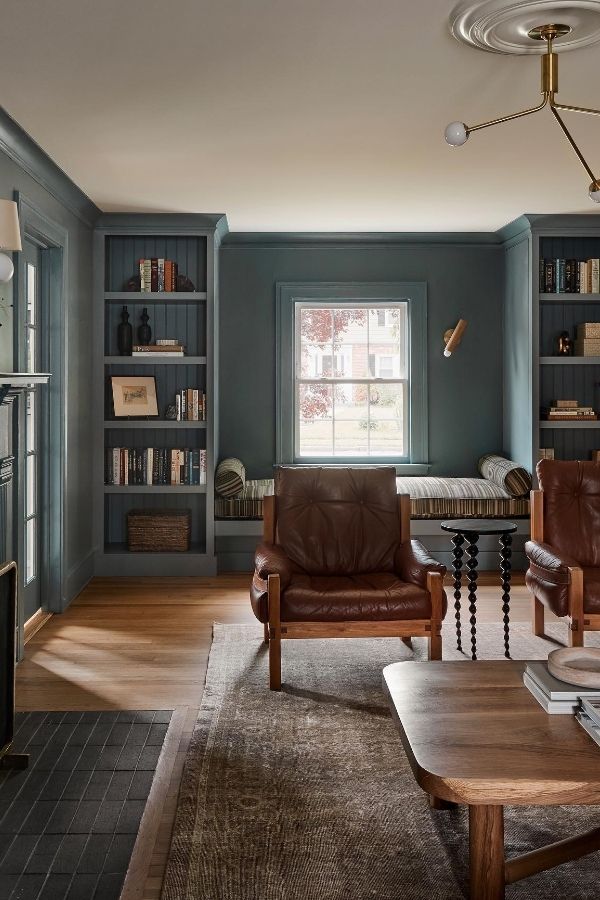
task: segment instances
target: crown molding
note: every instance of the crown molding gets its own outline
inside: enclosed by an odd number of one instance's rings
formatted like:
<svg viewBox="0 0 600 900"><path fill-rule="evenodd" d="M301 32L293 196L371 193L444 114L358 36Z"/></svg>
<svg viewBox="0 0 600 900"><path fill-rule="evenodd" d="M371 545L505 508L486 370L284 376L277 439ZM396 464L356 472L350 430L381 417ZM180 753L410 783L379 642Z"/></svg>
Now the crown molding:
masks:
<svg viewBox="0 0 600 900"><path fill-rule="evenodd" d="M426 248L439 245L494 247L499 245L500 240L496 232L471 233L467 232L451 232L447 233L429 232L410 233L406 232L352 232L348 233L326 232L230 232L223 238L221 246L222 250L244 247L250 248L323 249L346 249L350 247L362 249L375 249L389 247L396 247Z"/></svg>
<svg viewBox="0 0 600 900"><path fill-rule="evenodd" d="M101 211L49 156L6 111L3 107L0 107L0 150L21 168L52 196L81 221L92 228Z"/></svg>

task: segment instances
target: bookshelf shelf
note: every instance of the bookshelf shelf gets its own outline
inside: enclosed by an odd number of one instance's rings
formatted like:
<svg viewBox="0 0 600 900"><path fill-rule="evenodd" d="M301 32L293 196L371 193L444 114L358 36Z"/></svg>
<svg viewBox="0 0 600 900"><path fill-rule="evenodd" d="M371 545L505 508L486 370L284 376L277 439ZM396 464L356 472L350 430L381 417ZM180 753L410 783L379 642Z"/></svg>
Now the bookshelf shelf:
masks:
<svg viewBox="0 0 600 900"><path fill-rule="evenodd" d="M541 304L560 304L564 305L581 304L600 304L600 294L580 294L576 293L568 294L555 294L539 292L539 299Z"/></svg>
<svg viewBox="0 0 600 900"><path fill-rule="evenodd" d="M582 430L596 429L600 428L600 420L586 421L577 421L573 422L565 421L554 421L541 420L539 424L540 430L552 430L557 429L561 430L570 429L584 429Z"/></svg>
<svg viewBox="0 0 600 900"><path fill-rule="evenodd" d="M600 365L600 356L574 357L560 357L544 356L540 358L540 365L546 366L553 365L565 366L580 365Z"/></svg>
<svg viewBox="0 0 600 900"><path fill-rule="evenodd" d="M180 303L199 303L206 302L207 298L207 292L154 292L150 293L130 292L116 292L108 291L104 293L104 298L106 302L111 303L127 304L128 302L132 304L144 304L148 305L169 303L173 302Z"/></svg>
<svg viewBox="0 0 600 900"><path fill-rule="evenodd" d="M127 356L105 356L104 361L105 365L127 365L131 366L144 365L207 365L207 356L189 356L160 358L149 354L148 357L144 356L137 357Z"/></svg>
<svg viewBox="0 0 600 900"><path fill-rule="evenodd" d="M133 555L136 557L150 557L157 556L161 559L172 558L175 560L182 558L197 557L206 558L207 555L201 544L190 544L190 549L187 551L169 552L145 551L136 551ZM120 555L127 558L131 558L132 554L129 550L126 543L119 542L106 544L104 548L105 554L112 557Z"/></svg>
<svg viewBox="0 0 600 900"><path fill-rule="evenodd" d="M184 494L188 493L203 494L207 493L207 485L104 485L104 494L131 493L139 493L162 494L167 493Z"/></svg>
<svg viewBox="0 0 600 900"><path fill-rule="evenodd" d="M94 518L95 574L137 576L215 575L216 569L213 486L217 449L216 395L218 248L227 225L223 215L127 214L105 214L99 217L94 234L94 465L93 484ZM117 447L128 449L128 460L146 459L142 452L150 446L164 451L185 450L181 465L187 465L198 450L205 473L205 484L117 485L105 483L105 466L112 458L106 451ZM191 515L190 549L186 552L148 553L128 551L127 516L131 509L189 511ZM159 419L112 419L109 375L155 376ZM182 357L161 355L117 356L121 306L128 307L134 342L138 336L143 306L148 309L153 340L178 340L190 354ZM186 292L138 292L124 289L139 272L139 260L165 259L175 263L179 274L189 278L197 290ZM184 391L197 390L205 399L206 421L178 421L164 418L167 409Z"/></svg>
<svg viewBox="0 0 600 900"><path fill-rule="evenodd" d="M104 429L150 430L163 429L206 429L207 425L206 421L149 420L133 420L121 419L119 420L105 420L103 425Z"/></svg>

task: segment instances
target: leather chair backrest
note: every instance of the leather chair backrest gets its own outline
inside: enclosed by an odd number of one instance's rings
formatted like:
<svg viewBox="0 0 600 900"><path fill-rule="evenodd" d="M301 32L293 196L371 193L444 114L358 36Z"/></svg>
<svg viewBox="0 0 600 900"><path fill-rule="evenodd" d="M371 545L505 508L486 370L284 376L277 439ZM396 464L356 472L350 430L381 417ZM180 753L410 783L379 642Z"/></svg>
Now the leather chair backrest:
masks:
<svg viewBox="0 0 600 900"><path fill-rule="evenodd" d="M400 541L400 533L395 470L392 466L365 469L334 467L279 467L275 473L277 540L293 563L312 575L351 575L394 570L394 553Z"/></svg>
<svg viewBox="0 0 600 900"><path fill-rule="evenodd" d="M538 480L544 493L544 541L576 560L584 567L600 567L600 465L593 462L542 460L537 465Z"/></svg>

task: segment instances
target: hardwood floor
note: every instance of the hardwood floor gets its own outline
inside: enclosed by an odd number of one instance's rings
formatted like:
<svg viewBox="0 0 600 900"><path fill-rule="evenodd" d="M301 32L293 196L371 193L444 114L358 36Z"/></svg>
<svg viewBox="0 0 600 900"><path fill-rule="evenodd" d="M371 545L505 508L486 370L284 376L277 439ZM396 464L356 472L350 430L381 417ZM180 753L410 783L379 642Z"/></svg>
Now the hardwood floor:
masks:
<svg viewBox="0 0 600 900"><path fill-rule="evenodd" d="M62 616L54 616L27 642L25 657L17 669L17 706L18 710L153 709L183 709L185 722L147 874L135 895L141 900L159 899L184 760L201 698L214 623L256 623L248 599L249 576L236 574L205 578L95 578ZM478 621L501 621L499 575L481 573L478 595ZM521 574L514 577L511 608L511 621L528 621L531 607Z"/></svg>

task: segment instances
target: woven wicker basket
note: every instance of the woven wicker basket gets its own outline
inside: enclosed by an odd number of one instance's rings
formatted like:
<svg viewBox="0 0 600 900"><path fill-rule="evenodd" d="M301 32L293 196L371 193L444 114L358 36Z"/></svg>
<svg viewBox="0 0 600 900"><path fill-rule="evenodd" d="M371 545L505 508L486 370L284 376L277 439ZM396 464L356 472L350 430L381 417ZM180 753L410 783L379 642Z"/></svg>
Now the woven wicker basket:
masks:
<svg viewBox="0 0 600 900"><path fill-rule="evenodd" d="M577 326L577 340L590 339L600 339L600 323L595 322L593 323L582 323Z"/></svg>
<svg viewBox="0 0 600 900"><path fill-rule="evenodd" d="M575 341L575 356L600 356L600 339L585 339Z"/></svg>
<svg viewBox="0 0 600 900"><path fill-rule="evenodd" d="M128 511L127 519L128 547L130 551L147 552L185 552L189 550L190 544L191 522L191 510L159 509L137 510Z"/></svg>

